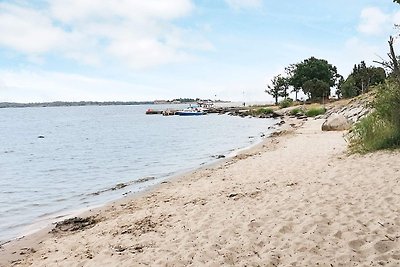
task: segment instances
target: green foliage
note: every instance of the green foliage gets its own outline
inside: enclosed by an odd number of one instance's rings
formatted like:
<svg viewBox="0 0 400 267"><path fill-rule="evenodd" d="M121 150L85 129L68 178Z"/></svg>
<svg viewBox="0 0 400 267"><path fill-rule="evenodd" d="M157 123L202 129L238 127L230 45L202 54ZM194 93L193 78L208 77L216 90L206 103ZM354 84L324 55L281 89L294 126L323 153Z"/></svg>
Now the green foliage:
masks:
<svg viewBox="0 0 400 267"><path fill-rule="evenodd" d="M311 57L289 68L291 76L289 83L294 88L302 88L305 94L307 94L311 98L315 98L323 96L315 86L317 80L323 82L324 81L323 90L326 90L326 96L330 96L330 92L326 88L326 84L329 88L335 86L338 80L341 76L337 74L337 68L330 64L326 60L322 59L318 59L314 57ZM308 88L303 85L308 82ZM311 85L314 90L309 90ZM323 83L317 82L321 85Z"/></svg>
<svg viewBox="0 0 400 267"><path fill-rule="evenodd" d="M321 107L319 108L312 108L306 111L305 114L308 117L316 117L316 116L324 114L326 112L325 108Z"/></svg>
<svg viewBox="0 0 400 267"><path fill-rule="evenodd" d="M342 75L338 80L337 85L336 95L340 98L342 95L342 93L340 89L341 88L345 81Z"/></svg>
<svg viewBox="0 0 400 267"><path fill-rule="evenodd" d="M356 84L355 79L350 75L346 80L341 86L340 89L341 97L347 98L351 98L357 96L359 90L355 84Z"/></svg>
<svg viewBox="0 0 400 267"><path fill-rule="evenodd" d="M350 98L361 94L368 91L371 86L379 84L384 82L386 78L386 73L384 69L379 67L372 67L374 66L367 67L364 61L360 61L362 62L356 66L355 64L353 70L344 83L339 87L339 95L345 98Z"/></svg>
<svg viewBox="0 0 400 267"><path fill-rule="evenodd" d="M298 108L294 108L296 109L292 109L290 112L290 115L294 116L298 114L302 114L303 113L302 109Z"/></svg>
<svg viewBox="0 0 400 267"><path fill-rule="evenodd" d="M387 120L397 128L400 129L400 86L398 83L391 81L378 87L376 97L373 106L378 114L383 118Z"/></svg>
<svg viewBox="0 0 400 267"><path fill-rule="evenodd" d="M351 151L356 152L364 153L382 149L395 148L400 148L400 87L398 83L392 82L387 82L387 83L380 85L377 89L376 97L373 106L375 112L362 120L354 126L349 138Z"/></svg>
<svg viewBox="0 0 400 267"><path fill-rule="evenodd" d="M303 89L304 93L308 95L312 99L320 98L324 97L329 96L330 92L330 87L328 83L318 79L314 78L314 79L306 81L303 85Z"/></svg>
<svg viewBox="0 0 400 267"><path fill-rule="evenodd" d="M277 75L276 77L275 75L271 81L272 85L267 85L268 89L264 91L274 97L275 101L275 104L278 104L278 98L281 97L287 97L288 95L289 82L287 78L280 76L282 75Z"/></svg>
<svg viewBox="0 0 400 267"><path fill-rule="evenodd" d="M272 114L274 112L272 108L261 108L253 110L252 109L252 114L256 115L267 114Z"/></svg>
<svg viewBox="0 0 400 267"><path fill-rule="evenodd" d="M290 98L287 98L283 100L279 103L280 108L286 108L292 106L293 102L294 101Z"/></svg>
<svg viewBox="0 0 400 267"><path fill-rule="evenodd" d="M382 119L376 112L363 119L355 125L351 133L350 138L350 149L352 152L365 153L388 148L397 147L400 145L400 134L399 130L394 127L389 121Z"/></svg>

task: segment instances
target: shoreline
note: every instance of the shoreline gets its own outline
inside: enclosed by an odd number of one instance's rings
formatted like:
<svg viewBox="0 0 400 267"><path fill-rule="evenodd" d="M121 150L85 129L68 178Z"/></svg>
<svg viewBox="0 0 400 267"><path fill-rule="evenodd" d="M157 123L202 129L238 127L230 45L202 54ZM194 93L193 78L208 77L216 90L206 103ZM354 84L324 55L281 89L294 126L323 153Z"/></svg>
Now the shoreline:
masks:
<svg viewBox="0 0 400 267"><path fill-rule="evenodd" d="M258 147L237 156L174 178L138 196L124 199L82 216L93 216L95 223L76 231L58 231L37 237L36 241L21 248L13 247L15 266L68 266L73 265L90 266L107 265L130 266L134 263L166 266L207 265L213 266L237 265L330 266L347 266L356 264L367 266L397 266L400 262L400 210L395 206L400 200L400 152L381 152L365 156L355 155L346 155L346 145L341 132L324 132L320 130L321 120L310 120L291 134L268 138ZM0 267L5 261L5 255L2 249Z"/></svg>
<svg viewBox="0 0 400 267"><path fill-rule="evenodd" d="M53 229L57 222L61 222L64 220L75 217L89 217L103 212L111 207L118 205L144 197L160 188L166 184L172 183L185 177L197 172L206 171L209 169L218 168L239 157L240 161L242 155L248 156L250 154L258 153L258 151L274 142L273 139L278 137L282 134L286 135L291 133L297 128L301 126L304 122L294 118L293 120L287 117L281 119L286 122L283 124L275 124L277 126L270 135L265 138L261 138L258 142L232 152L224 158L213 161L203 165L178 172L175 174L166 178L162 182L149 186L145 190L129 194L112 201L92 207L84 208L74 211L69 212L69 214L61 217L61 219L49 219L47 223L38 229L30 231L24 235L4 242L0 246L0 267L2 267L15 261L18 262L21 257L15 252L27 250L26 248L39 246L42 240L49 238L50 231ZM22 255L25 255L24 251Z"/></svg>
<svg viewBox="0 0 400 267"><path fill-rule="evenodd" d="M278 123L273 124L271 131L265 138L261 137L256 138L256 141L243 148L238 148L228 152L224 155L224 158L215 158L209 162L200 165L196 167L192 167L178 171L175 174L159 178L157 183L148 186L143 190L135 192L130 192L115 199L104 203L88 207L84 207L74 210L70 210L63 213L51 215L48 219L41 221L34 222L26 226L24 231L17 237L3 241L0 245L0 255L4 254L7 259L12 254L16 254L10 251L19 250L28 246L34 245L45 236L47 236L49 231L58 223L74 217L80 217L91 216L95 213L100 212L110 206L117 205L121 203L139 198L150 193L165 184L189 175L192 173L221 165L246 152L256 150L276 134L291 128L287 122L290 121L292 125L296 124L300 124L300 120L294 119L282 118L281 119L286 122L283 125ZM0 266L1 267L3 266L2 257L0 257Z"/></svg>
<svg viewBox="0 0 400 267"><path fill-rule="evenodd" d="M67 218L82 213L82 210L88 210L94 207L98 207L108 203L125 197L125 194L134 194L145 187L152 187L154 183L159 183L171 177L185 173L196 169L204 164L206 165L211 164L218 159L213 158L215 155L222 152L213 152L216 154L213 154L208 151L210 154L200 159L199 164L185 164L189 166L183 168L182 164L174 166L176 169L171 172L159 173L155 175L150 175L158 181L152 182L136 183L132 180L127 181L123 180L116 180L114 184L104 187L104 191L107 191L111 193L102 194L103 188L93 191L93 195L94 195L100 192L101 196L93 200L88 200L89 204L85 208L84 204L72 209L64 209L62 207L55 212L50 214L45 212L46 216L42 216L32 219L25 224L18 228L14 226L18 224L11 225L12 221L11 219L6 221L4 225L9 227L13 232L9 235L4 235L4 238L1 238L2 243L25 236L42 228L44 224L51 223L58 219L60 217ZM245 135L243 144L239 143L241 147L235 149L235 151L245 149L254 145L259 142L263 142L256 130L254 134L256 141L247 141L247 135ZM125 189L117 190L113 194L110 189L120 183L129 185ZM266 123L260 122L264 126L261 132L266 134L270 131L266 129L270 124L274 124L274 120L268 120ZM224 155L230 154L232 150L221 150ZM232 143L230 148L234 148L236 143ZM147 176L134 176L139 178ZM3 234L8 232L4 230ZM236 146L240 146L237 143Z"/></svg>

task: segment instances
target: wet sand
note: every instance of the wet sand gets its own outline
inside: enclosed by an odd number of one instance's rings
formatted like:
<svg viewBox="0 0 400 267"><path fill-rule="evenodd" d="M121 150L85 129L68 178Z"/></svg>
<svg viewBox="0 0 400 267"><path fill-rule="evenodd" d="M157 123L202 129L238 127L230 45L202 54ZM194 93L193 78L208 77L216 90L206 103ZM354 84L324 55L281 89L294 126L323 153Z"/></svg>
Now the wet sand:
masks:
<svg viewBox="0 0 400 267"><path fill-rule="evenodd" d="M74 229L75 224L60 226L58 230L48 233L49 229L26 239L5 245L0 250L0 266L233 266L400 266L400 152L382 152L366 155L347 155L343 132L321 132L322 120L310 120L293 132L267 139L260 145L233 158L171 180L140 196L122 200L82 216L90 216L88 220Z"/></svg>

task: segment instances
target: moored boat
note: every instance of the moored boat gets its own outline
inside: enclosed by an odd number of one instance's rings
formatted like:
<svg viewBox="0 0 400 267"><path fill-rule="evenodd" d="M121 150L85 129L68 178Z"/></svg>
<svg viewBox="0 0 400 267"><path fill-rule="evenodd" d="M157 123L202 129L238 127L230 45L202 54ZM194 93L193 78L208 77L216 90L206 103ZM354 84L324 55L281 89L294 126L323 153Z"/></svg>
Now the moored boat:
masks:
<svg viewBox="0 0 400 267"><path fill-rule="evenodd" d="M204 115L208 113L200 107L195 107L191 106L187 108L182 110L177 111L175 114L181 116L193 116Z"/></svg>
<svg viewBox="0 0 400 267"><path fill-rule="evenodd" d="M150 109L147 109L145 114L150 115L157 114L161 114L164 112L162 111Z"/></svg>

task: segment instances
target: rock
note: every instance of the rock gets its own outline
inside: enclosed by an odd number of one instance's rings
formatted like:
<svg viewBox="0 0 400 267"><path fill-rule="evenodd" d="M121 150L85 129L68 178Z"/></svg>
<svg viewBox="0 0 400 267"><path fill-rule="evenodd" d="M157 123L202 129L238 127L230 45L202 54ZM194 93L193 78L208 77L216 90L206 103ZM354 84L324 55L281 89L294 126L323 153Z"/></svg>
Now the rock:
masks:
<svg viewBox="0 0 400 267"><path fill-rule="evenodd" d="M98 221L92 216L86 218L76 217L68 219L65 220L61 222L57 222L55 226L51 231L52 233L63 232L72 232L81 230L93 227Z"/></svg>
<svg viewBox="0 0 400 267"><path fill-rule="evenodd" d="M300 115L296 117L298 118L297 119L303 120L301 119L305 119L309 118L305 115Z"/></svg>
<svg viewBox="0 0 400 267"><path fill-rule="evenodd" d="M41 139L46 138L42 135L39 135L38 138Z"/></svg>
<svg viewBox="0 0 400 267"><path fill-rule="evenodd" d="M279 113L274 112L270 114L270 118L277 118L282 116L278 114Z"/></svg>
<svg viewBox="0 0 400 267"><path fill-rule="evenodd" d="M152 180L157 179L153 176L147 176L149 177L144 177L139 179L133 182L136 183L142 183Z"/></svg>
<svg viewBox="0 0 400 267"><path fill-rule="evenodd" d="M333 114L323 123L322 128L323 131L341 131L350 129L351 125L349 122L343 115L339 114Z"/></svg>
<svg viewBox="0 0 400 267"><path fill-rule="evenodd" d="M359 115L361 113L362 113L364 108L362 106L360 107L354 108L348 111L347 113L347 117L355 117Z"/></svg>
<svg viewBox="0 0 400 267"><path fill-rule="evenodd" d="M110 190L116 190L121 189L127 186L127 184L123 183L117 183L119 184L115 184L117 185Z"/></svg>

